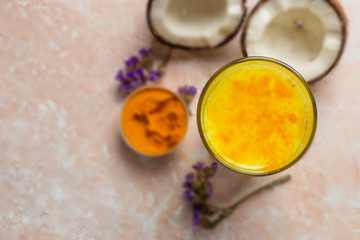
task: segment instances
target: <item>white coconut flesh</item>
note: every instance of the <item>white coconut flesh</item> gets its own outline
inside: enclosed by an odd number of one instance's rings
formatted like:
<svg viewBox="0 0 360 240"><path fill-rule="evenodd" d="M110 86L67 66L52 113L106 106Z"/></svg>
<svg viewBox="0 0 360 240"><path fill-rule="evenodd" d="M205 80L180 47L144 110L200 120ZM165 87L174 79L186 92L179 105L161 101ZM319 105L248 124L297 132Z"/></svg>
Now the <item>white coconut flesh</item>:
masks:
<svg viewBox="0 0 360 240"><path fill-rule="evenodd" d="M336 60L342 45L343 38L342 25L342 21L332 6L323 0L270 0L266 2L255 11L249 21L247 29L245 43L247 54L250 56L261 55L276 58L287 63L296 69L306 80L310 81L318 77L327 72Z"/></svg>
<svg viewBox="0 0 360 240"><path fill-rule="evenodd" d="M212 47L219 45L237 30L243 15L242 0L153 0L150 10L150 20L156 34L161 37L165 41L175 45L179 45L187 47L199 48Z"/></svg>

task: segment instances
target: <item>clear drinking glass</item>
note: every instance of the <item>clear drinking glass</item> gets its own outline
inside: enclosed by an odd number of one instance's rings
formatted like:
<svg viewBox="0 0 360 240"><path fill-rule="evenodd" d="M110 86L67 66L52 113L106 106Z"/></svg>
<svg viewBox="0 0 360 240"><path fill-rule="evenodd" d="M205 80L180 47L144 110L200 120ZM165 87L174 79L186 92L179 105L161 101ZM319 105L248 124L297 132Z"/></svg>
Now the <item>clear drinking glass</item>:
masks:
<svg viewBox="0 0 360 240"><path fill-rule="evenodd" d="M285 63L275 59L264 57L247 57L232 62L222 67L209 79L201 93L197 110L197 123L199 132L204 145L207 150L219 163L232 170L242 174L254 176L262 176L274 174L283 171L296 163L304 154L310 146L316 132L317 120L317 112L315 100L309 86L302 76L294 69ZM265 69L273 71L287 79L291 79L292 86L296 88L302 99L305 105L306 116L303 117L306 121L302 139L297 141L298 145L292 153L282 159L272 159L277 163L271 164L271 159L268 166L256 167L248 166L241 164L243 159L231 159L230 155L226 156L222 152L221 144L217 146L218 138L209 137L216 128L223 127L214 125L212 129L207 129L206 114L207 108L213 107L209 104L209 100L217 89L221 81L232 81L227 77L237 71L246 71L250 69L257 69L259 72ZM242 137L240 136L228 136L229 144L232 144L232 140ZM219 114L227 114L226 105L223 109L219 108ZM277 146L270 150L276 155ZM241 104L241 102L235 102L229 104ZM223 150L229 146L223 145ZM237 128L238 124L230 127ZM237 151L243 151L240 147ZM256 131L253 135L249 135L255 137ZM269 132L272 130L270 125ZM271 136L262 136L266 138ZM256 149L257 145L252 147ZM263 96L257 96L260 98ZM258 87L261 88L260 84Z"/></svg>

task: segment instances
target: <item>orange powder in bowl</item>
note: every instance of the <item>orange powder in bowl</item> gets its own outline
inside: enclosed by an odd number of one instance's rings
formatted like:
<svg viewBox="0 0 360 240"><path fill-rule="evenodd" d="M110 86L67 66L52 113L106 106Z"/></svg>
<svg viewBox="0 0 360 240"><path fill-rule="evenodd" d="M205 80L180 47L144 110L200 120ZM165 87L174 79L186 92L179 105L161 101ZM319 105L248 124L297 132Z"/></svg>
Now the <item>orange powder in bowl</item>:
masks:
<svg viewBox="0 0 360 240"><path fill-rule="evenodd" d="M184 136L187 128L187 113L184 104L177 95L166 89L158 87L148 87L140 90L131 95L123 107L121 119L121 126L123 134L128 144L135 150L143 154L154 156L163 154L168 152L177 146Z"/></svg>

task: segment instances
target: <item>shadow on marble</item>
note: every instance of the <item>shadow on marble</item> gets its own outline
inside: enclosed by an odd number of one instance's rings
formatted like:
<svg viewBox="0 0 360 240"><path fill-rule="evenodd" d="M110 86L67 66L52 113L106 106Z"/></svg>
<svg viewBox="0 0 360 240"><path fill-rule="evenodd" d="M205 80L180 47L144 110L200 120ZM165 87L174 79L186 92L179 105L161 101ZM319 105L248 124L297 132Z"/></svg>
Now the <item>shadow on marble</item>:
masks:
<svg viewBox="0 0 360 240"><path fill-rule="evenodd" d="M120 147L120 151L121 161L126 161L127 164L139 171L141 171L141 169L145 169L158 172L165 171L167 171L170 166L169 166L173 159L175 159L174 154L174 152L172 152L163 156L159 157L150 157L142 156L137 153L129 147L120 135L119 135L118 139Z"/></svg>
<svg viewBox="0 0 360 240"><path fill-rule="evenodd" d="M177 49L173 48L175 51L175 56L177 60L181 61L185 61L196 58L197 60L202 62L211 61L223 60L225 55L228 55L228 52L224 49L227 47L226 45L221 47L217 48L202 50L189 50ZM154 55L155 59L161 60L165 58L171 48L167 45L163 44L154 38L151 41L150 45L153 50ZM241 58L243 54L239 53L239 58Z"/></svg>
<svg viewBox="0 0 360 240"><path fill-rule="evenodd" d="M248 192L248 189L252 188L256 183L256 179L233 172L229 170L222 166L220 166L216 176L213 181L214 187L214 197L213 201L218 204L222 207L228 206L232 204L242 196Z"/></svg>
<svg viewBox="0 0 360 240"><path fill-rule="evenodd" d="M119 83L117 87L113 88L111 93L113 96L113 97L117 103L123 103L126 99L132 92L133 91L126 92L121 89L121 84L118 82Z"/></svg>
<svg viewBox="0 0 360 240"><path fill-rule="evenodd" d="M320 108L323 104L328 105L333 102L337 102L335 101L333 92L329 91L329 85L331 85L331 83L328 77L326 75L325 77L321 79L314 82L309 83L309 85L315 98L318 109L319 112L319 106Z"/></svg>
<svg viewBox="0 0 360 240"><path fill-rule="evenodd" d="M314 94L315 96L315 94L319 89L320 88L324 86L322 85L326 85L327 81L326 82L326 77L323 78L313 82L309 82L311 83L308 82L308 86L309 85Z"/></svg>

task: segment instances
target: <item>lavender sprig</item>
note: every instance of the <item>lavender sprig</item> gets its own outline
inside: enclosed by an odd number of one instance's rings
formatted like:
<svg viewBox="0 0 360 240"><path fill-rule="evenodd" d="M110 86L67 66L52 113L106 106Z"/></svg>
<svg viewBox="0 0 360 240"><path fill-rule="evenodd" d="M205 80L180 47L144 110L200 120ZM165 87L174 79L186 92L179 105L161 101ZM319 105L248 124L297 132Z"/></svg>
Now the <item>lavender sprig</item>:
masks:
<svg viewBox="0 0 360 240"><path fill-rule="evenodd" d="M189 107L190 104L193 99L197 93L197 91L196 87L192 86L185 85L180 87L179 87L178 91L181 98L182 98L186 105L189 115L192 115L192 113Z"/></svg>
<svg viewBox="0 0 360 240"><path fill-rule="evenodd" d="M164 68L170 59L171 55L171 50L169 53L156 70L153 66L154 59L152 53L152 49L146 49L144 48L139 51L139 56L134 55L130 57L124 61L125 67L124 69L120 69L114 78L121 83L121 90L128 91L140 86L145 85L149 81L155 81L159 79L163 76L164 72Z"/></svg>
<svg viewBox="0 0 360 240"><path fill-rule="evenodd" d="M237 207L242 203L253 196L263 191L263 190L271 188L288 181L291 179L291 175L286 175L276 180L258 188L245 196L227 208L221 208L211 205L209 201L213 194L213 186L210 179L215 176L218 167L218 163L214 162L210 166L206 166L204 162L199 162L192 166L196 173L188 173L185 178L186 180L183 184L185 191L185 199L190 202L191 202L193 210L193 226L196 228L200 228L211 229L215 228L218 223L230 216Z"/></svg>

